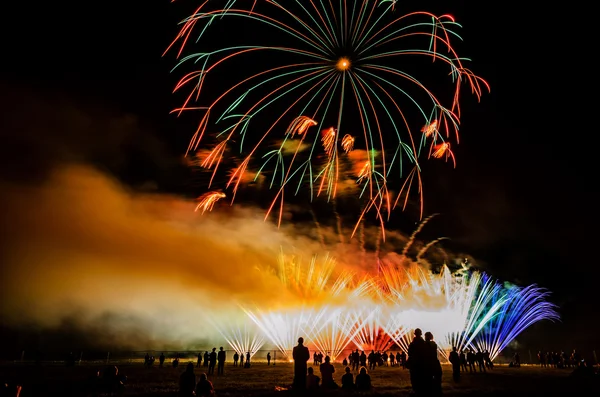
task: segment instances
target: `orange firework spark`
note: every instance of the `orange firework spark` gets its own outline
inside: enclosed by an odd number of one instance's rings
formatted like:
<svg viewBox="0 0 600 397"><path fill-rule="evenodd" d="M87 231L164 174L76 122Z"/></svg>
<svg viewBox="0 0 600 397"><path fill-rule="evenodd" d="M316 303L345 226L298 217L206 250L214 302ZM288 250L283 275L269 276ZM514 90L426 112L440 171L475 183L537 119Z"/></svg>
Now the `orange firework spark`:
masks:
<svg viewBox="0 0 600 397"><path fill-rule="evenodd" d="M366 161L365 163L358 174L358 178L357 182L359 182L359 183L365 178L370 178L371 170L371 165L370 161Z"/></svg>
<svg viewBox="0 0 600 397"><path fill-rule="evenodd" d="M351 136L348 134L347 134L343 137L342 142L342 147L346 153L348 153L353 150L354 146L355 139Z"/></svg>
<svg viewBox="0 0 600 397"><path fill-rule="evenodd" d="M316 121L306 116L299 116L291 123L286 132L286 134L290 134L292 138L295 134L302 135L311 127L317 125Z"/></svg>
<svg viewBox="0 0 600 397"><path fill-rule="evenodd" d="M201 208L203 213L207 211L212 211L215 203L221 199L226 197L225 193L216 191L214 192L210 192L206 193L198 198L199 202L195 209L196 213Z"/></svg>
<svg viewBox="0 0 600 397"><path fill-rule="evenodd" d="M455 157L451 149L450 148L450 142L449 144L448 142L437 145L434 146L434 150L432 154L432 156L436 158L440 158L445 157L446 162L450 157L453 161L454 167L456 167L456 162Z"/></svg>
<svg viewBox="0 0 600 397"><path fill-rule="evenodd" d="M333 152L334 146L335 148L335 143L337 132L332 126L328 129L323 131L323 135L322 140L323 146L328 156L331 156Z"/></svg>
<svg viewBox="0 0 600 397"><path fill-rule="evenodd" d="M421 132L423 132L426 137L430 137L437 133L438 129L438 122L439 121L435 120L434 121L422 127Z"/></svg>
<svg viewBox="0 0 600 397"><path fill-rule="evenodd" d="M201 164L202 167L208 169L212 168L215 164L220 162L226 148L227 140L225 140L216 145L208 154L204 159Z"/></svg>

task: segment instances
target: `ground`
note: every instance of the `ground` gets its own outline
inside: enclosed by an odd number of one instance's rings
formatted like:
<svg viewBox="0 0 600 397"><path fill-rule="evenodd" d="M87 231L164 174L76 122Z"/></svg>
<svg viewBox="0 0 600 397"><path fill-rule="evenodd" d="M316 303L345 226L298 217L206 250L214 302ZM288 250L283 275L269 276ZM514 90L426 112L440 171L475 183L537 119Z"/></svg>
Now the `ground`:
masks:
<svg viewBox="0 0 600 397"><path fill-rule="evenodd" d="M444 396L529 396L534 395L553 396L557 395L566 396L600 395L600 385L597 379L580 379L569 376L572 370L564 370L533 367L509 368L505 366L497 367L485 374L463 374L460 384L452 382L451 367L444 365L443 388ZM9 364L0 365L0 380L18 382L24 386L20 397L43 395L70 396L83 396L90 395L85 390L88 379L105 365L101 363L90 363L70 368L59 365L45 365L41 366ZM224 376L210 376L219 397L254 396L286 396L293 393L284 389L291 384L293 371L292 364L278 362L276 366L268 366L264 363L254 364L252 368L244 369L227 364ZM138 363L118 363L119 373L128 376L127 383L123 394L127 396L177 396L179 374L184 371L185 363L178 368L155 366L147 369ZM380 367L370 372L374 389L371 393L361 393L357 395L406 396L412 395L408 371L395 367ZM335 379L339 381L343 371L342 365L336 365ZM349 394L341 391L327 392L329 395L344 395ZM204 372L206 368L196 368L196 374Z"/></svg>

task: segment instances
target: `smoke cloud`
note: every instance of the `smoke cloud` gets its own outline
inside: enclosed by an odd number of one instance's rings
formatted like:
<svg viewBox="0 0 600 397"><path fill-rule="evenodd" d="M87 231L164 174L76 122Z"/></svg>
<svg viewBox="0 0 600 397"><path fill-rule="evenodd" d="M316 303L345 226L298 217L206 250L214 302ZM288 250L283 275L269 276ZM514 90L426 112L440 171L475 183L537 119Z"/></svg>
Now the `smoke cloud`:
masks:
<svg viewBox="0 0 600 397"><path fill-rule="evenodd" d="M360 227L353 240L348 239L355 224L342 224L338 212L321 222L284 222L281 228L264 221L264 210L237 205L230 208L224 198L214 211L203 215L194 212L195 202L173 195L136 190L112 176L128 170L129 155L122 152L137 144L164 169L172 166L173 158L130 116L86 111L67 100L58 101L30 94L15 94L11 116L1 132L11 150L4 146L3 160L6 164L0 176L0 224L2 235L0 242L0 315L4 334L38 333L37 344L57 345L61 335L69 339L63 345L77 344L101 348L109 346L127 349L192 349L223 341L208 320L234 322L244 319L239 304L272 308L296 302L298 297L283 287L277 275L278 255L282 252L296 256L307 265L313 255L323 258L328 254L336 258L340 268L372 272L377 264L375 252L385 261L398 259L385 253L400 250L409 239L400 233L388 231L384 242L377 227ZM25 102L37 117L24 117ZM413 251L415 255L423 245L416 242ZM292 213L285 213L284 219L292 218ZM299 211L289 205L288 211ZM443 261L445 252L438 251Z"/></svg>

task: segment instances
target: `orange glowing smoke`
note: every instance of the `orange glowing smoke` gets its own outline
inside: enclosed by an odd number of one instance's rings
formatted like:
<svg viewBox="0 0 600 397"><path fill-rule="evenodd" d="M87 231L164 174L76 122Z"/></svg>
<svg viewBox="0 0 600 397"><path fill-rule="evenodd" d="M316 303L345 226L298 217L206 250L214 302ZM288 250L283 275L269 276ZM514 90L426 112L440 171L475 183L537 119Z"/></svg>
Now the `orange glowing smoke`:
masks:
<svg viewBox="0 0 600 397"><path fill-rule="evenodd" d="M226 197L225 193L220 192L212 192L206 193L198 198L199 202L195 209L196 213L201 208L203 213L207 211L212 211L215 203L221 199Z"/></svg>

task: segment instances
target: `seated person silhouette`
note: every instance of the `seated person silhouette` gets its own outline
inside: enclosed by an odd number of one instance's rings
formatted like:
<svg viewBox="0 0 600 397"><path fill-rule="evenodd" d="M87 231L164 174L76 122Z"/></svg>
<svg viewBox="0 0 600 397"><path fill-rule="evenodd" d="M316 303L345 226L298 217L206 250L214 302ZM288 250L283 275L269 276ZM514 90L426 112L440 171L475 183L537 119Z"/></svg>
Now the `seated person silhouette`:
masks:
<svg viewBox="0 0 600 397"><path fill-rule="evenodd" d="M195 392L197 397L214 397L214 388L212 382L208 381L206 373L202 373L199 377L199 380L196 386Z"/></svg>
<svg viewBox="0 0 600 397"><path fill-rule="evenodd" d="M308 374L306 380L306 389L309 390L317 390L319 387L320 379L318 376L314 375L314 371L313 367L309 367L308 370Z"/></svg>
<svg viewBox="0 0 600 397"><path fill-rule="evenodd" d="M345 374L341 377L342 388L348 390L354 389L355 385L354 384L354 378L352 373L350 367L347 366L345 369Z"/></svg>
<svg viewBox="0 0 600 397"><path fill-rule="evenodd" d="M356 381L355 385L357 390L363 391L367 391L371 389L371 378L369 374L367 373L367 369L363 366L360 370L359 374L356 377Z"/></svg>

